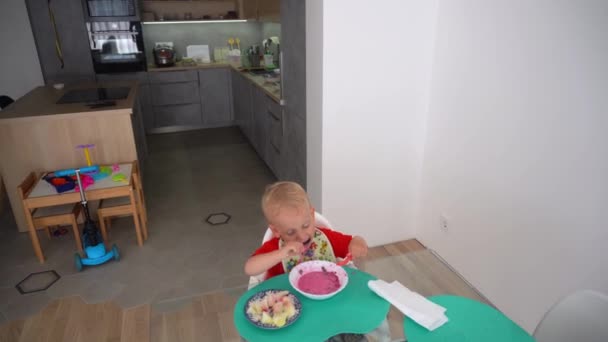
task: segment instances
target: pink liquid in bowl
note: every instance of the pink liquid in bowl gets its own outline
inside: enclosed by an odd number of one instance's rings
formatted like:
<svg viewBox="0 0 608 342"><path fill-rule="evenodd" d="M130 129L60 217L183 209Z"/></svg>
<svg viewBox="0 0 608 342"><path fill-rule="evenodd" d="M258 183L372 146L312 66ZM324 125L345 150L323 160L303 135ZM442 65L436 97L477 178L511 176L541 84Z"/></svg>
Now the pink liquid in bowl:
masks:
<svg viewBox="0 0 608 342"><path fill-rule="evenodd" d="M332 293L340 288L340 282L338 277L335 273L331 272L319 271L314 271L302 275L298 281L298 288L303 291L307 293L318 295L322 295Z"/></svg>

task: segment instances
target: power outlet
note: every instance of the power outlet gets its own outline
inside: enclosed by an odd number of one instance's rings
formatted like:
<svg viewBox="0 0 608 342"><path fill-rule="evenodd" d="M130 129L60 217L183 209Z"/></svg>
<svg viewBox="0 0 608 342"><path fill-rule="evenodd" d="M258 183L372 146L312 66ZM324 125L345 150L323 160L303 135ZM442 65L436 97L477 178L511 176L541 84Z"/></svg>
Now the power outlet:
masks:
<svg viewBox="0 0 608 342"><path fill-rule="evenodd" d="M449 228L449 224L448 219L445 215L441 214L439 218L439 226L441 231L447 232Z"/></svg>

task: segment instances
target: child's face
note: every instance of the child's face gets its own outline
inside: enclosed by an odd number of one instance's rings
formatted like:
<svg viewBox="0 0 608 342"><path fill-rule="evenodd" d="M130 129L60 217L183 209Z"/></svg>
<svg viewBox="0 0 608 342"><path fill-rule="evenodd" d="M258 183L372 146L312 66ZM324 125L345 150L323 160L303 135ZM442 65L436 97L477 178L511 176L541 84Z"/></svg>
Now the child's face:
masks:
<svg viewBox="0 0 608 342"><path fill-rule="evenodd" d="M269 225L275 236L281 238L284 242L296 241L306 245L311 242L315 231L314 208L296 208L286 207L280 209L279 213L274 217L273 222Z"/></svg>

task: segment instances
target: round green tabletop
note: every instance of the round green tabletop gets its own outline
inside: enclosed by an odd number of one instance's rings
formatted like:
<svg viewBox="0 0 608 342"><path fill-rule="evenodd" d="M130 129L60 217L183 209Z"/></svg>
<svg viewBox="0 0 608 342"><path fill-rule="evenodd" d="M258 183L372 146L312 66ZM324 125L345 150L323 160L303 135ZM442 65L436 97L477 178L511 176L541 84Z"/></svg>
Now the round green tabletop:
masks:
<svg viewBox="0 0 608 342"><path fill-rule="evenodd" d="M243 294L236 303L234 311L234 322L237 330L244 339L251 342L262 341L266 342L279 341L313 341L320 342L340 333L354 333L365 334L377 328L387 316L390 304L370 290L367 285L368 281L377 279L369 274L355 269L345 268L349 276L348 284L341 292L326 300L312 300L302 295L290 286L287 274L277 276L265 281ZM300 317L292 324L283 328L275 330L266 330L257 327L247 320L244 306L248 299L259 291L273 289L288 290L298 297L302 305Z"/></svg>
<svg viewBox="0 0 608 342"><path fill-rule="evenodd" d="M433 331L429 331L412 320L406 317L404 321L404 330L409 342L442 342L446 341L455 342L485 342L489 341L496 342L532 342L536 340L524 330L499 311L487 305L468 298L448 295L429 297L429 300L447 309L445 314L449 318L448 322Z"/></svg>

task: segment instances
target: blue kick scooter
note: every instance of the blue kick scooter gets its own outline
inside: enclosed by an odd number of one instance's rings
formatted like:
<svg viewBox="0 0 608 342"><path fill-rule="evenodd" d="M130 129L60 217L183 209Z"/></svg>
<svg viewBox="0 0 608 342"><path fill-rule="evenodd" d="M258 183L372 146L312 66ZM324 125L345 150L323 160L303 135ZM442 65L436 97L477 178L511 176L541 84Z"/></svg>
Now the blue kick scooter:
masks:
<svg viewBox="0 0 608 342"><path fill-rule="evenodd" d="M114 244L110 250L106 251L104 242L100 232L90 217L85 193L81 181L80 174L85 173L98 172L99 166L90 166L77 169L71 169L56 171L54 173L56 177L70 176L75 174L79 189L81 199L81 203L85 215L85 219L82 237L85 257L83 259L78 252L74 256L75 266L78 271L82 271L83 266L92 266L102 264L112 259L118 261L120 257L117 246Z"/></svg>

